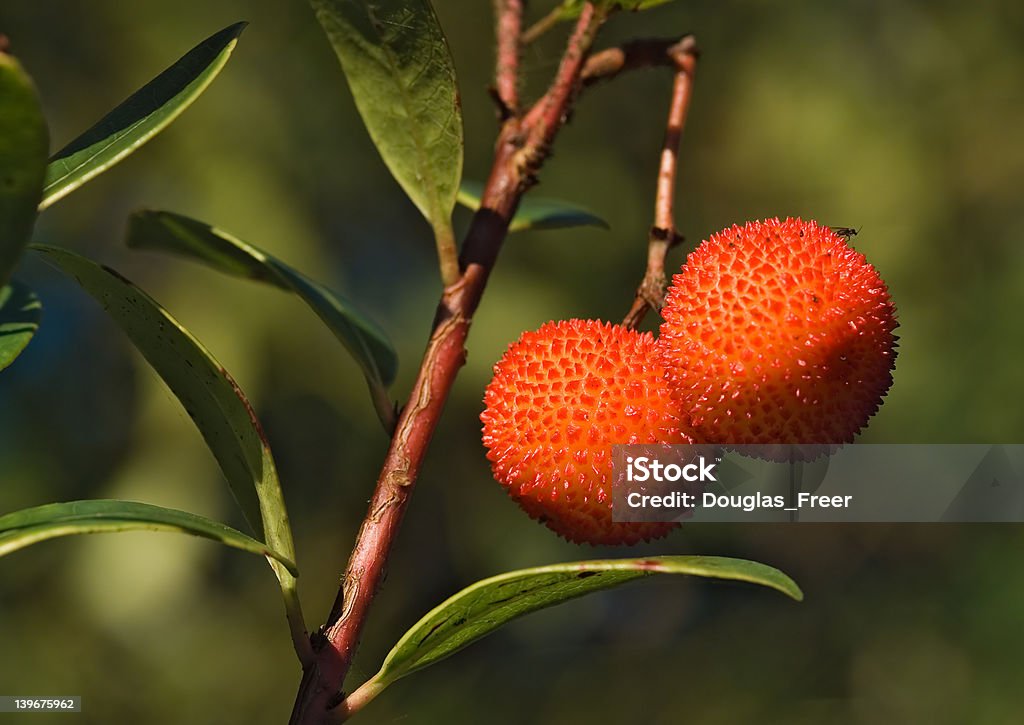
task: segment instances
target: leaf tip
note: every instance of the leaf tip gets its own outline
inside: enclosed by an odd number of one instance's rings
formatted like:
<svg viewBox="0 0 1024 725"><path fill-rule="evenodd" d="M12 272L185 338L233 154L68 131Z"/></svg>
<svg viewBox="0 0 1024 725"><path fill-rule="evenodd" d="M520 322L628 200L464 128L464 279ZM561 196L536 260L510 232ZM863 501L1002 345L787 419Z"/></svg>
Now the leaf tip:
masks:
<svg viewBox="0 0 1024 725"><path fill-rule="evenodd" d="M797 602L802 602L805 596L800 586L789 576L783 572L770 566L773 576L769 579L765 579L761 583L774 589L787 596Z"/></svg>

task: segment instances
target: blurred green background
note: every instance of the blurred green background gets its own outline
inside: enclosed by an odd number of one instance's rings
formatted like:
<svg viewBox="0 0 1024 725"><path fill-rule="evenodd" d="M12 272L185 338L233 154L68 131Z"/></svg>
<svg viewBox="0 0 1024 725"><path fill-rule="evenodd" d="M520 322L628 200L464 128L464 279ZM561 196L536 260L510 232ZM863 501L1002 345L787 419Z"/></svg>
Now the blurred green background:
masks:
<svg viewBox="0 0 1024 725"><path fill-rule="evenodd" d="M522 330L568 316L622 318L641 273L670 77L648 70L588 92L543 173L540 193L585 203L608 219L613 229L521 234L508 240L473 328L468 359L439 428L350 683L372 674L395 639L425 611L465 584L509 568L626 553L699 553L756 558L788 571L807 592L803 605L751 587L662 578L574 602L519 621L450 660L398 683L367 709L359 721L389 723L651 723L1017 722L1024 707L1024 576L1017 567L1024 531L1016 525L704 525L685 527L663 542L622 551L568 545L524 516L488 475L477 419L491 364ZM68 2L1 0L0 28L40 87L57 149L207 35L241 18L251 22L226 70L194 107L144 150L45 212L36 238L94 255L143 285L217 354L255 402L273 444L295 528L306 616L314 626L325 617L386 446L355 365L298 300L170 258L124 250L124 217L141 205L174 210L211 222L280 256L364 305L392 334L403 364L395 395L404 396L422 350L439 289L428 228L386 172L360 123L331 49L302 0L169 0ZM1024 183L1024 5L1016 2L686 2L614 18L598 45L635 36L696 33L703 52L682 151L678 222L689 249L716 229L757 217L797 215L862 229L855 242L887 279L903 322L894 388L862 440L876 442L1024 442L1024 226L1020 196ZM0 694L82 694L82 723L282 723L299 678L273 576L260 560L187 537L122 534L45 543L0 560ZM0 377L0 511L83 497L129 497L240 522L214 462L179 405L89 297L31 257L18 273L42 294L44 325L24 356ZM466 177L484 178L497 123L486 93L491 63L491 3L435 0L459 69L467 133ZM527 88L541 89L557 63L561 38L557 33L526 52Z"/></svg>

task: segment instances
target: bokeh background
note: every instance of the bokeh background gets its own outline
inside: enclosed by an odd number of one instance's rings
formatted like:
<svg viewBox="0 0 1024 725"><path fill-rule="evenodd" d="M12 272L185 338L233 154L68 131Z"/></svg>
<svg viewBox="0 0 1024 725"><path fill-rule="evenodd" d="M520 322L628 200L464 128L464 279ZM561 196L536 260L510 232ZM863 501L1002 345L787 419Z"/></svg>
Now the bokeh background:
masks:
<svg viewBox="0 0 1024 725"><path fill-rule="evenodd" d="M803 605L755 588L669 578L632 585L525 618L441 664L398 683L365 711L361 721L388 723L651 723L1016 722L1023 709L1024 528L1014 525L704 525L685 527L664 541L626 551L568 545L521 514L488 475L477 419L491 364L522 330L569 316L621 319L641 272L670 77L650 70L589 91L543 172L540 193L581 202L607 217L613 229L526 233L509 238L473 328L468 358L432 448L351 680L371 675L397 637L430 607L471 581L512 568L602 555L696 553L757 558L790 572L807 593ZM297 299L174 259L126 251L122 243L125 215L142 206L170 209L212 222L280 256L363 305L391 333L403 361L395 396L404 396L422 351L439 288L428 228L386 172L360 123L334 56L305 2L172 0L2 0L0 28L39 84L57 149L204 37L240 18L252 21L224 72L195 106L145 149L42 214L36 237L98 257L143 285L217 354L254 401L274 447L296 533L304 604L311 625L323 621L386 447L356 366ZM681 156L679 227L689 241L673 261L717 228L759 217L797 215L862 229L854 244L883 272L899 308L901 344L894 387L862 440L876 442L1021 442L1024 438L1024 223L1020 196L1024 183L1024 5L1016 2L725 2L691 0L613 19L599 45L636 36L696 33L703 53ZM83 694L82 723L280 723L286 720L299 677L272 574L259 559L178 535L124 534L49 542L0 560L0 694ZM41 293L46 309L43 327L25 354L0 377L0 511L83 497L130 497L241 523L213 460L175 400L91 299L31 256L18 273ZM466 177L485 177L496 124L486 92L492 57L490 2L435 0L459 69L466 124ZM538 91L555 68L562 37L557 33L526 52L527 88Z"/></svg>

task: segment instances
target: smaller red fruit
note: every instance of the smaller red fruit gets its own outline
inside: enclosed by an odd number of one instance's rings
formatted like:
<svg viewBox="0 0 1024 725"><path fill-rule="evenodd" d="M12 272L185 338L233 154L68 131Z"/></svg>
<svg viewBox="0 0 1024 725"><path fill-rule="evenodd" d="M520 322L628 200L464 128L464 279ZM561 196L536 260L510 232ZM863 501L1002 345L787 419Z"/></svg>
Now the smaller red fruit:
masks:
<svg viewBox="0 0 1024 725"><path fill-rule="evenodd" d="M653 336L606 323L575 320L547 323L535 332L525 332L494 367L494 378L486 389L482 436L495 478L528 514L572 542L598 544L630 544L666 535L677 523L618 523L612 521L612 445L619 444L690 443L682 429L684 417L670 393Z"/></svg>

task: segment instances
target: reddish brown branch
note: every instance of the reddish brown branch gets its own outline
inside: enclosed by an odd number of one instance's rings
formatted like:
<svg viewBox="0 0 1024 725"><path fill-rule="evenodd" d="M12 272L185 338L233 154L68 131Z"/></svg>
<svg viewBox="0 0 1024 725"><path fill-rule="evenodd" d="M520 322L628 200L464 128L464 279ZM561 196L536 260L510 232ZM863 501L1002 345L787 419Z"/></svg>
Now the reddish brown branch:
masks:
<svg viewBox="0 0 1024 725"><path fill-rule="evenodd" d="M523 9L523 0L495 0L497 56L495 78L495 92L502 109L502 118L517 113L519 104L518 91L518 71Z"/></svg>
<svg viewBox="0 0 1024 725"><path fill-rule="evenodd" d="M649 235L647 265L644 276L636 292L633 303L623 322L625 327L636 328L650 309L661 310L666 282L665 263L668 252L680 239L676 231L673 211L680 140L690 102L698 53L693 36L687 36L669 48L668 52L676 69L672 95L661 156L656 191L654 222Z"/></svg>
<svg viewBox="0 0 1024 725"><path fill-rule="evenodd" d="M655 228L674 231L673 205L678 152L682 133L691 99L693 77L696 69L697 55L695 42L693 36L688 36L670 50L677 67L658 176L655 212Z"/></svg>
<svg viewBox="0 0 1024 725"><path fill-rule="evenodd" d="M578 89L580 73L599 21L589 3L579 20L558 73L549 91L527 115L529 122L512 117L505 121L498 139L493 166L478 210L467 234L460 259L462 274L458 281L444 290L424 356L408 402L402 411L365 518L360 529L330 615L313 642L316 660L305 670L290 722L294 725L318 725L343 718L343 686L374 596L382 581L393 544L431 438L457 374L465 359L465 343L472 319L518 203L540 167Z"/></svg>
<svg viewBox="0 0 1024 725"><path fill-rule="evenodd" d="M587 3L581 13L553 82L547 93L530 109L524 120L524 127L528 130L527 153L546 152L558 130L564 123L581 86L580 77L594 37L604 19L603 15L596 12L592 4Z"/></svg>
<svg viewBox="0 0 1024 725"><path fill-rule="evenodd" d="M352 551L334 607L314 644L316 663L305 671L291 722L312 725L333 721L329 710L342 702L341 690L371 604L384 575L388 558L431 437L455 378L465 359L464 345L472 317L522 191L509 158L518 151L516 122L507 122L498 145L493 173L485 190L480 211L474 217L462 254L463 274L458 283L445 289L438 307L435 325L409 398L400 418L365 518Z"/></svg>

